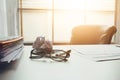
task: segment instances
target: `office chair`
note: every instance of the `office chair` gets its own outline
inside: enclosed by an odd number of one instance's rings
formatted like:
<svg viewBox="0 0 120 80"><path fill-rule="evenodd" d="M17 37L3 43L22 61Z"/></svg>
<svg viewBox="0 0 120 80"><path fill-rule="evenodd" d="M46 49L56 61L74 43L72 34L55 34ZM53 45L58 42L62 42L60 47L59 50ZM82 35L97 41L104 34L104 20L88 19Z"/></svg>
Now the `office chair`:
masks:
<svg viewBox="0 0 120 80"><path fill-rule="evenodd" d="M116 32L117 31L115 26L105 27L104 25L104 27L101 25L79 25L81 26L77 26L72 29L71 40L70 39L70 44L110 44L113 36Z"/></svg>

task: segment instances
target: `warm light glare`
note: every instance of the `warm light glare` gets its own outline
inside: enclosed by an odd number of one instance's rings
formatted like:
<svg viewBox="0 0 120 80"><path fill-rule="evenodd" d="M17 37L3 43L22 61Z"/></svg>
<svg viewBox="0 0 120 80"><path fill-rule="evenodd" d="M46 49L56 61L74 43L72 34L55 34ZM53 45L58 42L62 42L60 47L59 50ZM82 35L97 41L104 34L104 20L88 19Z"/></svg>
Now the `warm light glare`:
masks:
<svg viewBox="0 0 120 80"><path fill-rule="evenodd" d="M114 7L115 1L111 0L112 1L105 0L107 1L101 0L54 0L54 8L58 11L55 11L54 18L54 37L55 41L60 42L60 41L65 42L65 41L67 42L69 41L71 36L71 32L72 28L78 25L90 24L101 25L113 25L114 19Z"/></svg>
<svg viewBox="0 0 120 80"><path fill-rule="evenodd" d="M87 11L92 10L114 10L115 6L115 0L54 0L54 3L55 9L63 9L78 10L89 10Z"/></svg>
<svg viewBox="0 0 120 80"><path fill-rule="evenodd" d="M35 37L39 35L44 34L53 39L54 36L54 42L67 42L69 41L71 36L71 32L72 28L78 25L85 25L83 24L90 25L114 25L115 4L115 0L23 0L23 8L34 9L38 9L38 11L36 10L24 10L23 15L23 21L24 21L23 25L24 31L25 41L34 41ZM28 28L30 29L32 30L28 30ZM52 12L53 11L55 12Z"/></svg>
<svg viewBox="0 0 120 80"><path fill-rule="evenodd" d="M84 10L85 2L85 0L54 0L54 3L55 9L71 9L69 10L73 9L71 10L79 9Z"/></svg>

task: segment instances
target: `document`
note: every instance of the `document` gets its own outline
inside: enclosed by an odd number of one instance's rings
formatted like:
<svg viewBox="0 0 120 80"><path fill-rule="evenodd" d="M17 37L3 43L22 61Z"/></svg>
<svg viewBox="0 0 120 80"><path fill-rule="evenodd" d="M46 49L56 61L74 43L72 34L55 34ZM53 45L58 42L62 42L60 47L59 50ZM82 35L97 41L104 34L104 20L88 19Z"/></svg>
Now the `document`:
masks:
<svg viewBox="0 0 120 80"><path fill-rule="evenodd" d="M94 60L95 61L103 61L116 60L120 59L120 47L118 47L115 45L76 45L78 46L73 46L72 49L76 51L76 52L82 56L87 58L90 59Z"/></svg>
<svg viewBox="0 0 120 80"><path fill-rule="evenodd" d="M23 47L22 47L20 48L19 48L13 52L9 54L5 57L0 60L2 62L6 62L10 63L11 61L15 61L14 60L19 58L22 53Z"/></svg>

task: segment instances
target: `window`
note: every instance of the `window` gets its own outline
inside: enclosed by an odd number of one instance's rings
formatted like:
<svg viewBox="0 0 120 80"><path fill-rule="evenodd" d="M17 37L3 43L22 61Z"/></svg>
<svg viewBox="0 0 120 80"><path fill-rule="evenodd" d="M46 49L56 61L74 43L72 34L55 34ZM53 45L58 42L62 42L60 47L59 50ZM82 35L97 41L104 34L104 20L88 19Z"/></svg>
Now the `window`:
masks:
<svg viewBox="0 0 120 80"><path fill-rule="evenodd" d="M41 35L45 35L47 38L48 39L52 40L55 43L65 43L69 42L71 34L71 31L73 27L78 25L85 24L90 24L107 25L114 25L115 4L115 0L23 0L23 34L25 42L33 42L37 36Z"/></svg>

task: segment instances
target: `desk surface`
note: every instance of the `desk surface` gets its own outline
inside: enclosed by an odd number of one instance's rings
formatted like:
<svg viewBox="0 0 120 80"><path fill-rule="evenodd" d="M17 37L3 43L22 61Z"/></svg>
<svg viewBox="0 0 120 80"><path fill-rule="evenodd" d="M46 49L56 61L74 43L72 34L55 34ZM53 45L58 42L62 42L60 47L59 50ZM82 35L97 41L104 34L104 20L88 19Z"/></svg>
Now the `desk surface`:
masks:
<svg viewBox="0 0 120 80"><path fill-rule="evenodd" d="M31 46L25 46L24 48L24 52L21 58L16 67L3 72L3 73L0 74L0 80L120 80L120 60L109 61L101 62L97 62L84 58L80 56L73 50L72 50L70 58L69 57L68 62L56 62L49 59L45 59L33 60L29 59L30 52L32 48ZM66 45L64 46L54 46L54 48L61 49L59 48L66 50L71 48L72 47ZM87 44L86 46L88 46Z"/></svg>

